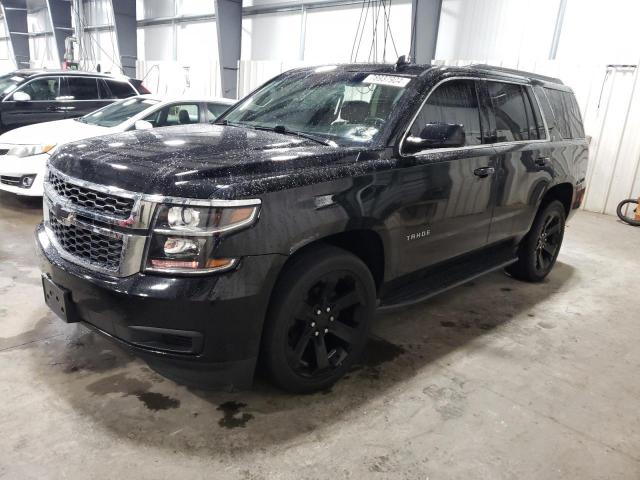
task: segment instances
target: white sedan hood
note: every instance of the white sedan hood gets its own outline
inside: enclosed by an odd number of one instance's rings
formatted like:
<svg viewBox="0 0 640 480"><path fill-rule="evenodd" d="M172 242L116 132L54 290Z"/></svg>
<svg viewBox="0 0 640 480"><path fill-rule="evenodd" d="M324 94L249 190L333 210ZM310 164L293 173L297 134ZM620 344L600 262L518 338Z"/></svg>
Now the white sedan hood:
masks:
<svg viewBox="0 0 640 480"><path fill-rule="evenodd" d="M25 126L12 130L0 135L0 145L16 145L53 144L60 145L74 141L117 132L118 129L87 124L71 119L66 119L55 121L47 122Z"/></svg>

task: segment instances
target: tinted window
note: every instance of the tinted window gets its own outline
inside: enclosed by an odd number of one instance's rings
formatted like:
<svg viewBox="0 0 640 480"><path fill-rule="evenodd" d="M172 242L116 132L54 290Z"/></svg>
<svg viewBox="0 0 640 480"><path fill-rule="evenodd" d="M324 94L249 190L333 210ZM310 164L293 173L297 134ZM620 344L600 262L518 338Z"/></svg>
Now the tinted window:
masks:
<svg viewBox="0 0 640 480"><path fill-rule="evenodd" d="M64 94L74 97L75 100L95 100L99 98L98 93L97 82L95 78L83 77L66 77L67 86L67 90Z"/></svg>
<svg viewBox="0 0 640 480"><path fill-rule="evenodd" d="M207 103L207 121L212 122L225 111L229 108L229 105L220 104L212 103Z"/></svg>
<svg viewBox="0 0 640 480"><path fill-rule="evenodd" d="M481 144L482 140L480 114L474 80L456 80L446 82L438 87L430 96L417 117L410 130L409 135L419 137L424 125L436 123L456 124L463 126L465 133L465 145L476 145Z"/></svg>
<svg viewBox="0 0 640 480"><path fill-rule="evenodd" d="M48 101L55 100L59 95L59 78L40 78L32 81L19 90L30 95L32 100L41 100Z"/></svg>
<svg viewBox="0 0 640 480"><path fill-rule="evenodd" d="M199 112L197 104L176 104L166 107L145 118L145 120L150 122L155 127L159 127L181 125L199 123Z"/></svg>
<svg viewBox="0 0 640 480"><path fill-rule="evenodd" d="M120 99L129 97L137 94L128 82L123 81L109 80L105 80L108 86L111 93L111 98L118 98Z"/></svg>
<svg viewBox="0 0 640 480"><path fill-rule="evenodd" d="M530 130L534 125L530 127L526 104L523 89L520 85L498 82L487 82L488 91L494 111L496 127L497 142L505 142L526 140L530 140Z"/></svg>
<svg viewBox="0 0 640 480"><path fill-rule="evenodd" d="M535 132L536 138L542 139L546 139L547 137L546 131L544 126L544 122L540 108L535 95L531 87L525 87L524 91L527 97L529 103L531 107L531 111L533 116L533 121L529 123L535 127Z"/></svg>
<svg viewBox="0 0 640 480"><path fill-rule="evenodd" d="M545 88L546 93L553 110L558 130L562 137L566 139L579 138L584 138L584 132L579 108L573 94L569 92Z"/></svg>

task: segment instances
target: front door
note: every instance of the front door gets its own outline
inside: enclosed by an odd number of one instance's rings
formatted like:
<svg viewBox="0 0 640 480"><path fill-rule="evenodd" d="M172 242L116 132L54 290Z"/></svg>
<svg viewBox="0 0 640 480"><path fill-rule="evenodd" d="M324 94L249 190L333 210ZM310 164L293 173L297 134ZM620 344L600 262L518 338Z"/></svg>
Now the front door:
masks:
<svg viewBox="0 0 640 480"><path fill-rule="evenodd" d="M2 124L4 129L8 130L31 124L64 119L66 115L65 111L59 109L60 82L58 77L41 77L33 80L21 87L5 99L2 110ZM23 92L29 95L30 99L26 101L16 101L14 98L16 92Z"/></svg>
<svg viewBox="0 0 640 480"><path fill-rule="evenodd" d="M405 159L411 166L400 169L397 177L402 193L402 207L397 211L395 220L400 270L398 274L408 273L481 248L486 246L492 216L495 163L495 151L491 145L483 143L483 126L487 121L486 111L480 105L476 81L471 79L454 79L442 83L430 95L411 126L407 137L418 136L424 125L438 123L461 126L465 133L465 145L458 148L437 148L420 151Z"/></svg>

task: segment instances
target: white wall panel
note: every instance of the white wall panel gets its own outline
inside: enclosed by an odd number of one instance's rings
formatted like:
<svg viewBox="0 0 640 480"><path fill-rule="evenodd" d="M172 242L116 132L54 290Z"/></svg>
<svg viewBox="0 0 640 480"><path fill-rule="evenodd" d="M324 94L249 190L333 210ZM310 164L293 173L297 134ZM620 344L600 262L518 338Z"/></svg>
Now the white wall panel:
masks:
<svg viewBox="0 0 640 480"><path fill-rule="evenodd" d="M217 61L218 57L218 40L215 20L208 22L201 22L181 24L177 24L175 28L176 42L176 51L177 61L184 63L196 63L200 61Z"/></svg>
<svg viewBox="0 0 640 480"><path fill-rule="evenodd" d="M284 12L279 13L244 16L242 23L242 48L241 55L243 60L275 60L286 61L300 59L300 41L302 12Z"/></svg>
<svg viewBox="0 0 640 480"><path fill-rule="evenodd" d="M144 85L151 91L160 95L175 96L190 95L204 97L221 97L221 91L218 61L204 61L189 63L182 63L174 61L138 61L136 65L137 73L137 78L143 79Z"/></svg>

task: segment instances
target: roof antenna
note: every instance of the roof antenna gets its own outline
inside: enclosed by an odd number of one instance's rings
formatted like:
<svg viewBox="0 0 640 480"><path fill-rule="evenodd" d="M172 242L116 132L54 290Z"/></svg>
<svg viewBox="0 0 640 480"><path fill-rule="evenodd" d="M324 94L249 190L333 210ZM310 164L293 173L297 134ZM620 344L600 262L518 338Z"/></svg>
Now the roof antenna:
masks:
<svg viewBox="0 0 640 480"><path fill-rule="evenodd" d="M411 57L406 55L401 55L398 59L395 65L395 70L397 71L410 64L411 62Z"/></svg>

